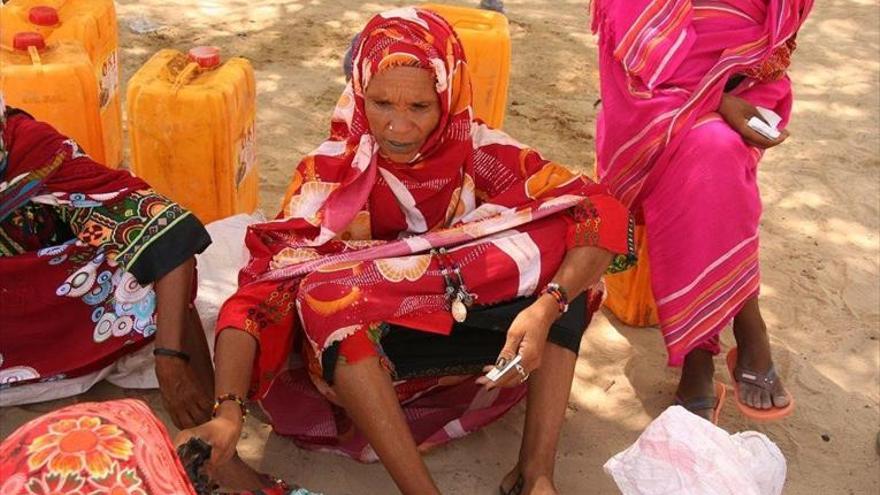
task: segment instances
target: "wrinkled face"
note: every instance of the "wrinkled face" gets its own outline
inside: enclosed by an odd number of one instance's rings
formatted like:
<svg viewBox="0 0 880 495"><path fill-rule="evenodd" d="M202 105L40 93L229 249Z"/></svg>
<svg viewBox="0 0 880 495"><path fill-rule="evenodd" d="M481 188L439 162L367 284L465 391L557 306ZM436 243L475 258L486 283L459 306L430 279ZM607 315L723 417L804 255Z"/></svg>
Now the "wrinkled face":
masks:
<svg viewBox="0 0 880 495"><path fill-rule="evenodd" d="M397 163L407 163L415 156L437 125L441 116L440 102L436 93L433 73L421 68L400 66L384 70L372 78L365 92L365 111L371 133L376 139L383 157Z"/></svg>

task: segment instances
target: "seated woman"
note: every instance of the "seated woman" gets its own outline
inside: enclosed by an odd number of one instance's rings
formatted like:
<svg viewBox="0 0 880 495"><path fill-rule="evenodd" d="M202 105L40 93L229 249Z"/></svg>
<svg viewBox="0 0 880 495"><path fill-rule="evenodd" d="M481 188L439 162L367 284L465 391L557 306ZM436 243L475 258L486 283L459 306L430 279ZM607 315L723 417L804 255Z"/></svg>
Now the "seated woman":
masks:
<svg viewBox="0 0 880 495"><path fill-rule="evenodd" d="M241 432L244 394L259 400L278 433L292 436L303 447L339 452L364 461L381 460L402 492L416 495L438 492L418 452L473 431L500 417L525 395L527 408L521 453L502 483L504 493L552 493L555 455L580 343L591 309L583 292L597 282L616 254L632 252L629 212L590 180L546 159L502 133L472 119L470 79L463 50L451 27L438 15L411 7L378 14L365 27L355 54L354 73L333 114L330 138L300 162L277 220L251 227L245 240L253 258L241 273L239 290L221 309L216 359L217 416L211 422L183 433L179 442L194 434L213 444L215 468L231 457ZM502 365L519 355L523 361L495 384L480 375L496 363Z"/></svg>
<svg viewBox="0 0 880 495"><path fill-rule="evenodd" d="M759 308L759 230L761 206L756 169L765 149L781 144L789 134L783 130L777 138L764 136L747 125L749 119L760 116L758 106L779 114L782 130L788 123L792 106L791 82L786 75L797 32L812 8L812 0L781 2L738 0L707 1L697 9L690 0L594 0L594 30L599 32L602 108L597 125L597 154L599 179L641 219L646 227L652 290L657 303L661 329L666 343L670 366L683 366L676 401L703 417L716 419L720 403L713 385L713 356L720 352L719 333L731 323L738 348L727 357L736 386L737 404L742 413L757 419L775 419L791 413L793 403L773 365L767 330Z"/></svg>
<svg viewBox="0 0 880 495"><path fill-rule="evenodd" d="M21 111L5 107L0 99L0 278L0 387L19 404L48 399L29 390L47 388L32 384L51 382L50 399L82 391L64 381L97 372L155 340L155 368L164 404L178 428L193 426L209 419L213 375L206 340L193 306L195 255L207 247L211 240L199 220L170 200L155 193L146 183L123 170L111 170L90 160L73 141Z"/></svg>

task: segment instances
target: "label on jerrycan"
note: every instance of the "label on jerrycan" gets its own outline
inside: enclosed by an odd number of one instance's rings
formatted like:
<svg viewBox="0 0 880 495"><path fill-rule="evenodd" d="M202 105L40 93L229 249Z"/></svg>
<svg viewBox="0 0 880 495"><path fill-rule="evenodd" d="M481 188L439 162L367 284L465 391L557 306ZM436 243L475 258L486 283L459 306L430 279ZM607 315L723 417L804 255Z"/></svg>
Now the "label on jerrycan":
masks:
<svg viewBox="0 0 880 495"><path fill-rule="evenodd" d="M254 121L252 121L247 125L243 134L235 147L237 155L234 161L236 165L235 178L235 186L237 190L243 181L250 173L256 163L256 138Z"/></svg>
<svg viewBox="0 0 880 495"><path fill-rule="evenodd" d="M115 95L118 89L119 74L118 59L118 50L113 50L104 61L101 65L99 77L100 105L103 110L106 107Z"/></svg>

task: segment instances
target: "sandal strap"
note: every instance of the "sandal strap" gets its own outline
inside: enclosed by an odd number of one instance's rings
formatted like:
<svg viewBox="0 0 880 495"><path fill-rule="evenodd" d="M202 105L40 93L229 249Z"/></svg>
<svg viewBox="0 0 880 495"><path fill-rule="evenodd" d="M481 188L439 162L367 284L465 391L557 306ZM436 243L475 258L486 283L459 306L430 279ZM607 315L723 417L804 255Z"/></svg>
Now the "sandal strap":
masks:
<svg viewBox="0 0 880 495"><path fill-rule="evenodd" d="M744 368L737 366L734 372L736 382L749 384L755 386L772 393L776 391L778 379L778 375L775 370L775 366L772 364L766 373L760 373Z"/></svg>
<svg viewBox="0 0 880 495"><path fill-rule="evenodd" d="M674 404L680 406L693 413L705 410L714 410L718 402L718 398L714 396L705 396L703 397L697 397L684 400L679 397L675 398Z"/></svg>

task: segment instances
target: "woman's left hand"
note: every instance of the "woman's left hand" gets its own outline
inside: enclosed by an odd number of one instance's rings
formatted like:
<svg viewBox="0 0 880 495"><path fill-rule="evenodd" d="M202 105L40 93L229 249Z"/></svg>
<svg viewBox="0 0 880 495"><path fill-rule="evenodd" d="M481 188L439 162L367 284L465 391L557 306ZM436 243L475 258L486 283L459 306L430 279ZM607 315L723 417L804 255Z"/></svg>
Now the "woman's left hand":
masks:
<svg viewBox="0 0 880 495"><path fill-rule="evenodd" d="M499 360L503 358L508 362L518 354L522 357L520 363L525 373L529 374L540 367L550 327L559 315L558 305L550 296L542 296L529 306L518 314L509 328L505 345L499 354ZM498 387L511 387L521 384L524 380L522 375L514 369L497 382L493 382L484 376L478 377L477 382L488 390ZM486 366L484 372L490 371L494 366Z"/></svg>
<svg viewBox="0 0 880 495"><path fill-rule="evenodd" d="M763 118L758 111L756 107L744 99L736 96L724 94L718 112L731 128L740 134L745 142L749 145L761 149L767 149L779 145L789 137L789 132L784 129L780 131L780 135L776 140L767 138L748 126L748 121L753 117L757 117L763 121Z"/></svg>

